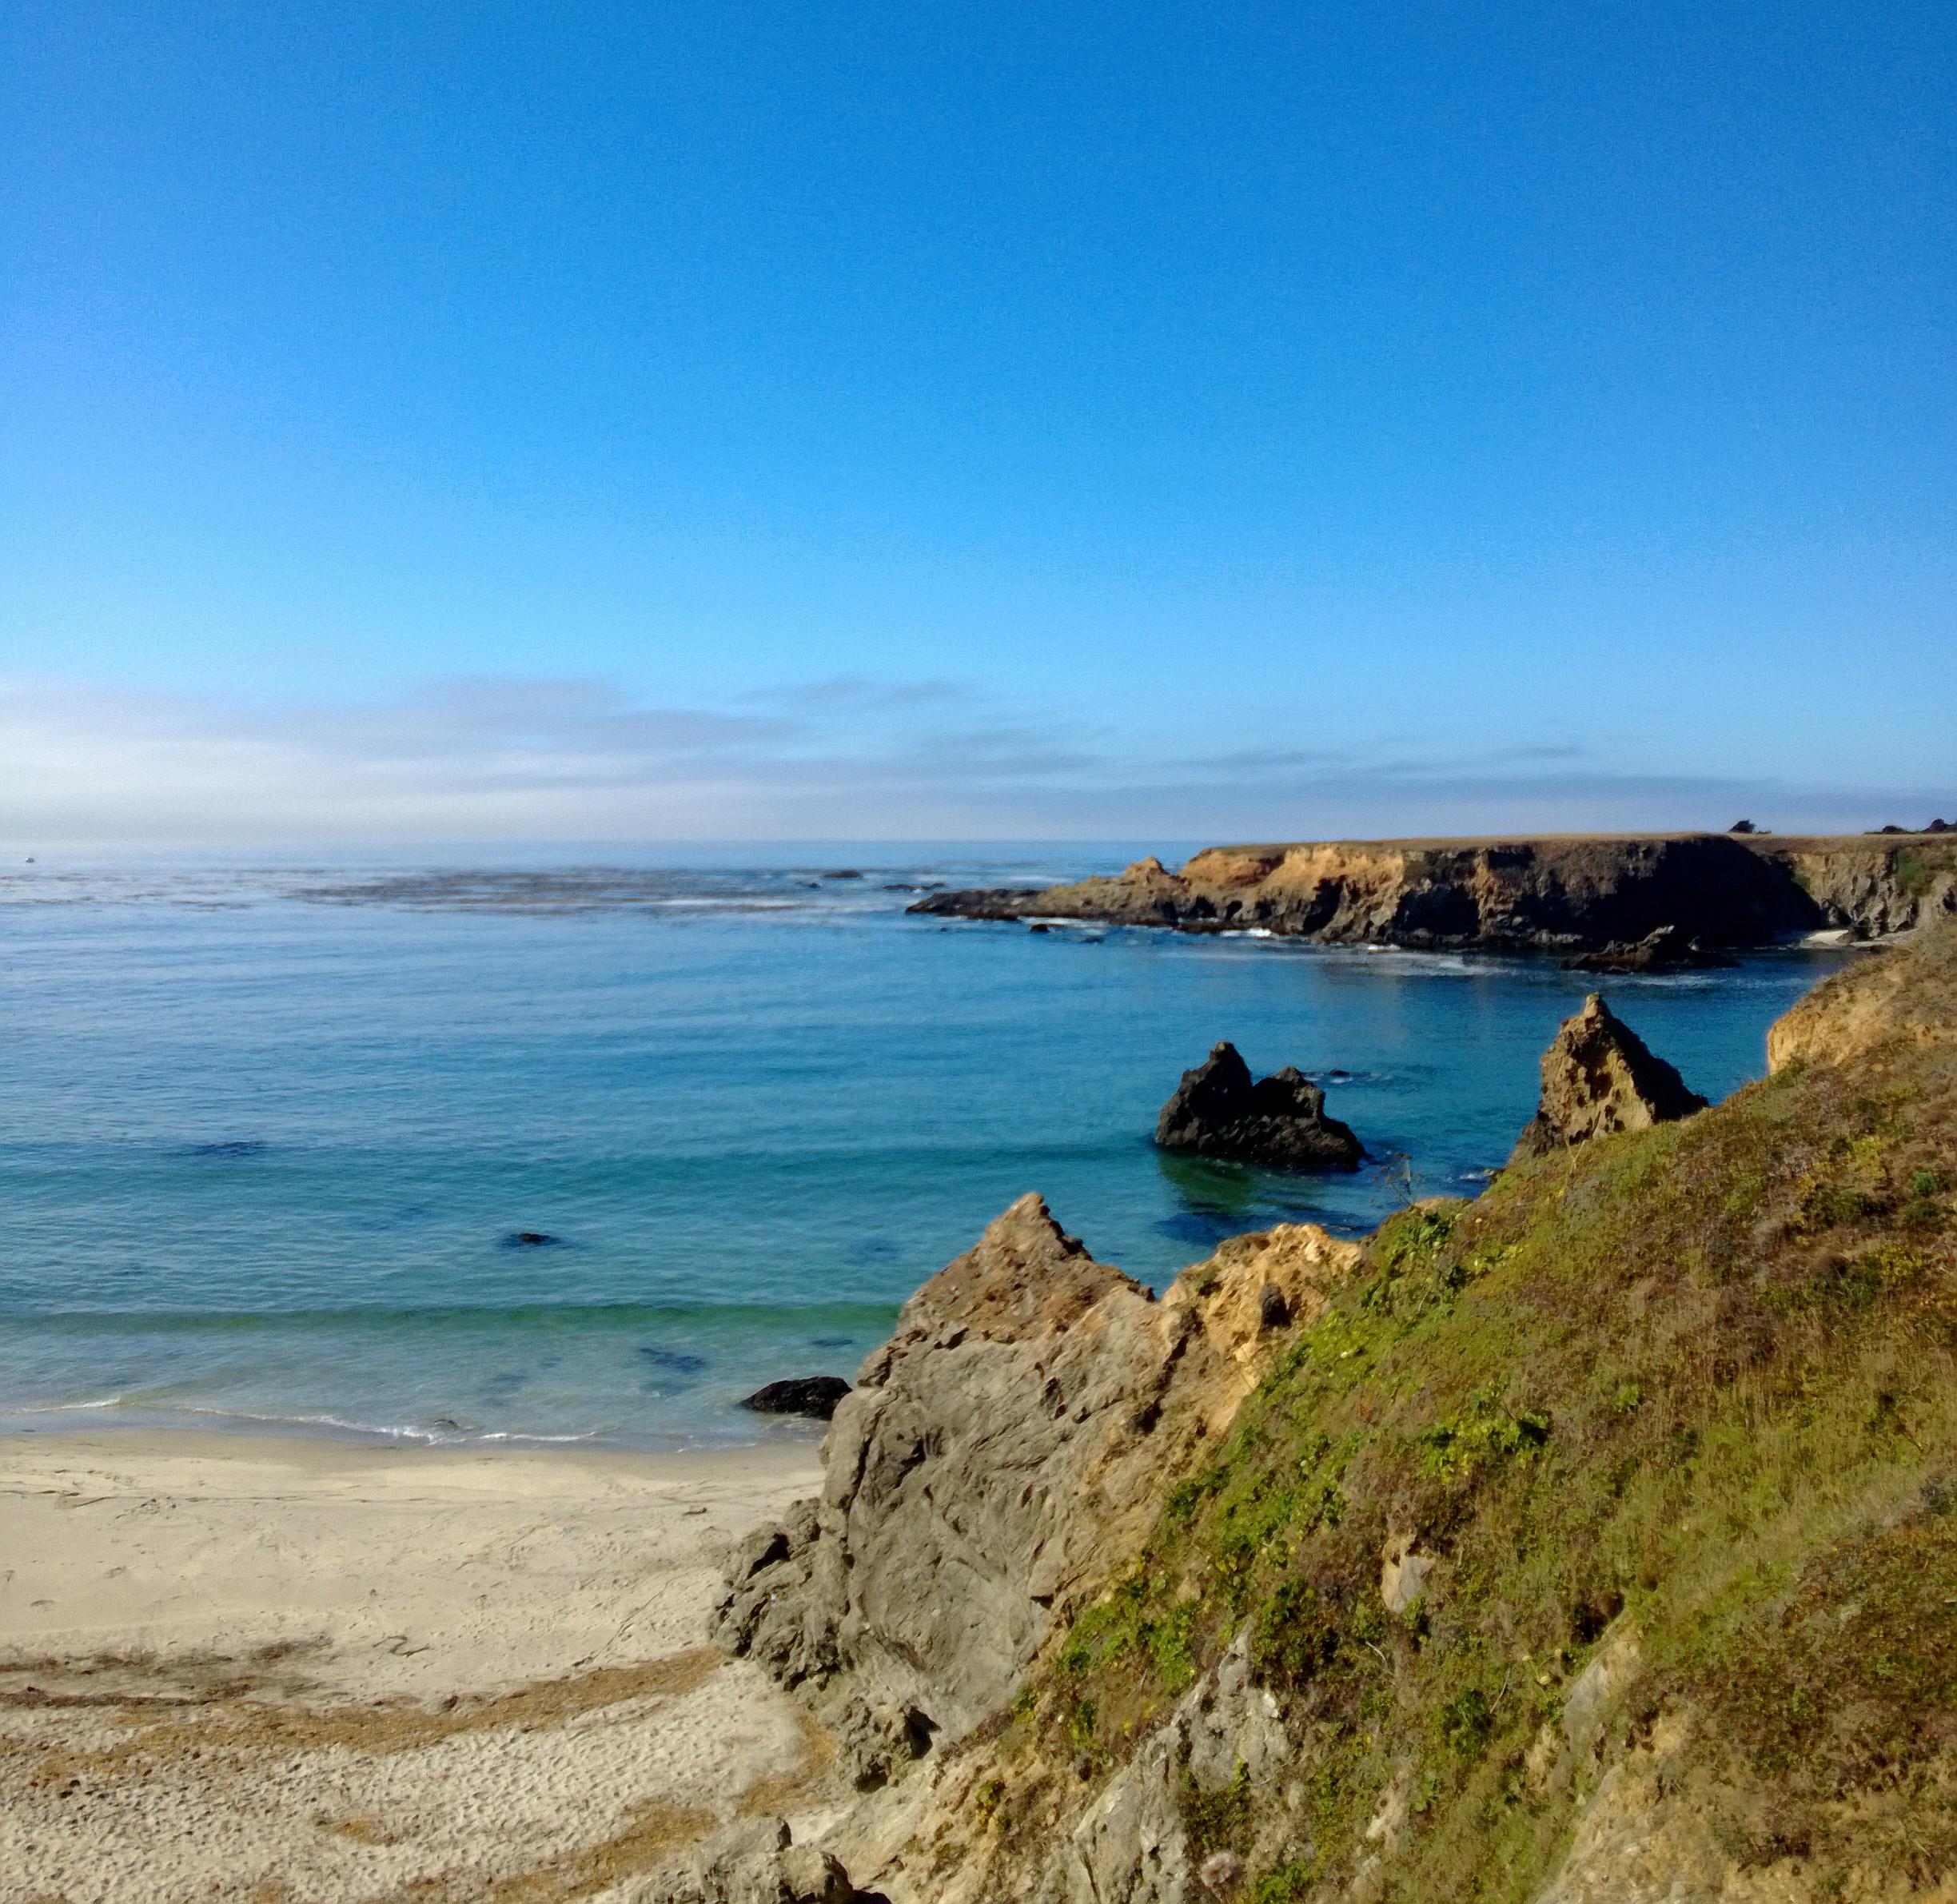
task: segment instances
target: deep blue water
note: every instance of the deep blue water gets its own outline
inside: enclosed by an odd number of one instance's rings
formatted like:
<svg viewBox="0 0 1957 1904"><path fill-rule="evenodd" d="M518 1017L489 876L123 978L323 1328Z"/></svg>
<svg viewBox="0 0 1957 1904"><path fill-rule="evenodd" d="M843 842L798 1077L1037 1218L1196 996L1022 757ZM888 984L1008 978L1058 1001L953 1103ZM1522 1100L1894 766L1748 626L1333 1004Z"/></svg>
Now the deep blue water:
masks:
<svg viewBox="0 0 1957 1904"><path fill-rule="evenodd" d="M34 866L0 877L0 1415L10 1426L155 1420L338 1428L430 1436L577 1436L688 1446L783 1433L732 1405L767 1378L854 1368L910 1293L1016 1195L1035 1189L1098 1256L1158 1285L1232 1232L1298 1218L1357 1231L1415 1191L1473 1192L1533 1109L1539 1051L1592 982L1543 963L1110 930L1048 932L905 917L912 887L1058 877L1120 865L1119 849L827 848L620 856L526 882L508 858L477 878L373 886L389 868ZM1227 1036L1260 1071L1297 1063L1382 1161L1354 1177L1291 1177L1162 1157L1148 1141L1156 1108L1185 1068ZM1789 950L1727 972L1605 982L1621 1014L1708 1096L1759 1073L1765 1026L1841 955Z"/></svg>

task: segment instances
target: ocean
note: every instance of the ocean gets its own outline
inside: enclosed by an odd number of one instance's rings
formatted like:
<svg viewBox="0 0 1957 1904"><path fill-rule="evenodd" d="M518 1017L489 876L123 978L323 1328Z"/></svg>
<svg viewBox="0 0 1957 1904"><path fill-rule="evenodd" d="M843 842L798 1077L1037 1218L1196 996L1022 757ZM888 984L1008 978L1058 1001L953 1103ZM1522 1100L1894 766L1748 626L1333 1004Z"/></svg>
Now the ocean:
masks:
<svg viewBox="0 0 1957 1904"><path fill-rule="evenodd" d="M47 855L0 873L0 1430L146 1423L464 1443L588 1441L666 1448L718 1447L815 1432L742 1411L739 1397L775 1376L855 1371L907 1294L1029 1189L1101 1258L1158 1287L1230 1233L1305 1219L1356 1234L1413 1194L1475 1193L1533 1109L1540 1050L1596 980L1538 960L1305 946L1262 938L960 922L905 915L932 886L1038 882L1116 867L1148 847L839 846L261 862L81 862ZM1150 1141L1155 1112L1182 1072L1227 1037L1260 1073L1290 1062L1317 1078L1373 1160L1353 1177L1292 1177L1161 1154ZM1760 1072L1767 1025L1846 954L1804 947L1749 957L1736 970L1601 982L1616 1008L1696 1089L1716 1098Z"/></svg>

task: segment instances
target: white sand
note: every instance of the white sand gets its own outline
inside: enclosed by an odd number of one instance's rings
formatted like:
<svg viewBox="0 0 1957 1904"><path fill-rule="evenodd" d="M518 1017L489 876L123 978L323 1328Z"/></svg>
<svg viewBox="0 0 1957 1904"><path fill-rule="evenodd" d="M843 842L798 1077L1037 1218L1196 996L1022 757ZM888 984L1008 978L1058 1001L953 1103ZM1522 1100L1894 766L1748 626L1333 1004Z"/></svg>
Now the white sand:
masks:
<svg viewBox="0 0 1957 1904"><path fill-rule="evenodd" d="M747 1664L724 1663L704 1639L731 1542L817 1484L812 1442L724 1456L664 1457L588 1452L443 1451L131 1432L0 1437L0 1901L112 1904L211 1898L533 1904L570 1897L627 1900L669 1849L741 1810L794 1810L823 1796L824 1743L799 1709Z"/></svg>

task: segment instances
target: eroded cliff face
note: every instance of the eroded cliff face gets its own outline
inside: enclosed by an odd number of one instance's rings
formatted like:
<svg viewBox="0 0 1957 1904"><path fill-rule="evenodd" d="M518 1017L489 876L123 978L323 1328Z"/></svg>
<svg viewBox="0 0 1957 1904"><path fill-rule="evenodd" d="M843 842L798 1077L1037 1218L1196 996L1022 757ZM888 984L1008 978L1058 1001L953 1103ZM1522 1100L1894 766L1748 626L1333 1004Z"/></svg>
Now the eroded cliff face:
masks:
<svg viewBox="0 0 1957 1904"><path fill-rule="evenodd" d="M1207 848L1174 873L1150 858L1117 875L1042 890L936 894L911 910L959 917L1082 918L1194 930L1259 930L1329 942L1573 952L1636 944L1666 930L1708 946L1758 945L1802 931L1839 928L1863 936L1891 935L1957 907L1957 845L1947 836L1818 838L1692 834L1645 838L1575 837L1493 841L1328 842Z"/></svg>
<svg viewBox="0 0 1957 1904"><path fill-rule="evenodd" d="M994 1221L976 1245L919 1289L837 1411L824 1445L824 1489L782 1526L754 1536L735 1564L718 1636L805 1694L839 1731L853 1770L866 1786L887 1780L913 1759L956 1739L1007 1701L1047 1639L1140 1544L1169 1487L1220 1434L1292 1331L1315 1316L1359 1253L1311 1225L1231 1240L1208 1262L1179 1277L1159 1300L1062 1232L1038 1197L1026 1196Z"/></svg>
<svg viewBox="0 0 1957 1904"><path fill-rule="evenodd" d="M800 1683L827 1719L877 1702L918 1733L823 1840L859 1885L901 1904L1303 1904L1529 1898L1536 1904L1738 1904L1947 1898L1957 1886L1957 925L1858 962L1776 1028L1776 1073L1697 1114L1518 1162L1473 1203L1436 1200L1403 1211L1357 1250L1306 1229L1239 1239L1154 1302L1023 1201L920 1295L836 1420L823 1501L743 1561L727 1608L727 1635Z"/></svg>

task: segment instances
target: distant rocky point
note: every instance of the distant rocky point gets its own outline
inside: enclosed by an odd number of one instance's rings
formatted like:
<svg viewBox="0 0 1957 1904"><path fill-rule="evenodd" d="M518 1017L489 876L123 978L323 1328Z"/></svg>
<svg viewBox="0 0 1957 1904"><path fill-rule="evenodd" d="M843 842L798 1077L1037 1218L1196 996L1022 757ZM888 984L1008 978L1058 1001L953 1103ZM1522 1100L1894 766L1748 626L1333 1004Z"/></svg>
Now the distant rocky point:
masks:
<svg viewBox="0 0 1957 1904"><path fill-rule="evenodd" d="M1246 1063L1232 1044L1222 1041L1202 1064L1186 1072L1158 1116L1154 1141L1162 1147L1295 1170L1350 1172L1359 1168L1363 1146L1349 1126L1325 1113L1324 1091L1292 1066L1254 1081Z"/></svg>
<svg viewBox="0 0 1957 1904"><path fill-rule="evenodd" d="M1803 837L1732 833L1289 843L1206 848L1174 872L1149 857L1117 874L1041 889L1016 887L934 893L911 907L915 913L975 919L1082 919L1208 933L1253 930L1328 942L1636 957L1660 934L1648 963L1619 965L1621 970L1680 969L1664 949L1696 947L1700 958L1831 928L1867 938L1891 935L1957 908L1957 838L1949 834Z"/></svg>

